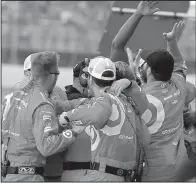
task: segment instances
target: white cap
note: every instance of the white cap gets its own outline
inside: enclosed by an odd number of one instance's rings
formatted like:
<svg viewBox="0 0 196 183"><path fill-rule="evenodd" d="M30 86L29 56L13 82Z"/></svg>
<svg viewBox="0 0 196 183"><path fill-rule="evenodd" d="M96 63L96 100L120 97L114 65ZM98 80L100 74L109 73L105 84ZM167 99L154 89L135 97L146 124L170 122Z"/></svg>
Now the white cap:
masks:
<svg viewBox="0 0 196 183"><path fill-rule="evenodd" d="M31 69L31 55L30 55L25 59L24 64L24 71L29 70L27 69Z"/></svg>
<svg viewBox="0 0 196 183"><path fill-rule="evenodd" d="M100 56L93 58L90 62L88 68L88 70L89 74L98 79L103 80L115 80L116 76L116 68L114 63L108 58ZM106 71L111 71L113 72L113 76L111 77L104 77L103 74Z"/></svg>

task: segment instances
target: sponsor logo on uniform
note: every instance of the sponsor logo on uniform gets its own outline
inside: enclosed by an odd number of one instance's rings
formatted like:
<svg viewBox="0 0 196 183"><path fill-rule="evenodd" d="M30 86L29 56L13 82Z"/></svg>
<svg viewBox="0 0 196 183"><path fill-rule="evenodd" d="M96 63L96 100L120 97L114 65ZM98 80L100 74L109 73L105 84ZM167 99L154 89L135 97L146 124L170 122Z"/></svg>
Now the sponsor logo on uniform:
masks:
<svg viewBox="0 0 196 183"><path fill-rule="evenodd" d="M123 170L122 169L118 169L117 171L117 175L120 176L124 175L123 174Z"/></svg>
<svg viewBox="0 0 196 183"><path fill-rule="evenodd" d="M45 124L44 133L46 133L52 130L51 124L52 126L51 122L46 122Z"/></svg>
<svg viewBox="0 0 196 183"><path fill-rule="evenodd" d="M72 124L75 125L82 125L83 124L82 121L78 121L80 120L76 121L72 121Z"/></svg>
<svg viewBox="0 0 196 183"><path fill-rule="evenodd" d="M133 138L133 136L129 137L130 136L120 135L119 134L119 138L122 139L132 140Z"/></svg>
<svg viewBox="0 0 196 183"><path fill-rule="evenodd" d="M20 167L18 170L18 174L31 174L29 175L35 174L35 169L32 167Z"/></svg>
<svg viewBox="0 0 196 183"><path fill-rule="evenodd" d="M165 98L164 99L164 100L168 100L168 99L172 98L172 95L169 96Z"/></svg>
<svg viewBox="0 0 196 183"><path fill-rule="evenodd" d="M174 96L176 96L180 94L180 90L177 90L174 94Z"/></svg>
<svg viewBox="0 0 196 183"><path fill-rule="evenodd" d="M52 142L55 137L54 136L50 136L46 139L48 144L48 145Z"/></svg>
<svg viewBox="0 0 196 183"><path fill-rule="evenodd" d="M19 98L15 98L17 97L13 98L17 101L20 101L21 102L23 106L27 107L28 106L28 102L27 104L24 100L22 100Z"/></svg>
<svg viewBox="0 0 196 183"><path fill-rule="evenodd" d="M166 130L162 131L162 133L163 135L170 134L174 132L179 128L180 124L177 125L179 126Z"/></svg>
<svg viewBox="0 0 196 183"><path fill-rule="evenodd" d="M164 84L161 84L161 88L165 88L166 87L166 83L162 83Z"/></svg>
<svg viewBox="0 0 196 183"><path fill-rule="evenodd" d="M69 139L72 138L72 131L71 130L67 130L63 132L63 136Z"/></svg>
<svg viewBox="0 0 196 183"><path fill-rule="evenodd" d="M43 120L51 120L51 116L49 115L43 115Z"/></svg>

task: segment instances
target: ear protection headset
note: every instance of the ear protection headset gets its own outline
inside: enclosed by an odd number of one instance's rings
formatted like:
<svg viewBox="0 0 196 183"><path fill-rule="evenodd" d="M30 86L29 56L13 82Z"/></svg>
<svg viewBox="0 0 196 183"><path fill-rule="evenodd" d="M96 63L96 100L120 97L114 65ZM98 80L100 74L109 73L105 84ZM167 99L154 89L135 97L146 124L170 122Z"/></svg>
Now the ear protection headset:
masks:
<svg viewBox="0 0 196 183"><path fill-rule="evenodd" d="M78 63L73 69L74 77L78 77L80 82L80 85L85 88L87 87L88 83L88 74L85 70L84 72L84 68L88 67L90 60L89 58L85 58L85 60Z"/></svg>

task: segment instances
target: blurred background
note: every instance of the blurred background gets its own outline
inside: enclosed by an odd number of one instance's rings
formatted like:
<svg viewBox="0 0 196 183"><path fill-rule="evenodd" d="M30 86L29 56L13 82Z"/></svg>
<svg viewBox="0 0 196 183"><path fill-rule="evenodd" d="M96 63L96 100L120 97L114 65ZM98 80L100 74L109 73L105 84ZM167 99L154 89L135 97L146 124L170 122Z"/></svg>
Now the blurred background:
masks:
<svg viewBox="0 0 196 183"><path fill-rule="evenodd" d="M1 34L2 42L2 96L10 92L12 87L20 80L23 74L23 62L28 55L34 52L49 50L57 51L61 55L60 69L61 73L57 84L62 87L68 84L72 84L72 67L77 63L87 57L93 57L100 54L99 47L109 20L112 15L111 9L115 1L2 1L2 30ZM195 12L195 2L191 1L187 10L187 14L193 17L186 19L186 26L180 41L180 48L187 62L192 64L188 65L191 70L188 80L195 84Z"/></svg>

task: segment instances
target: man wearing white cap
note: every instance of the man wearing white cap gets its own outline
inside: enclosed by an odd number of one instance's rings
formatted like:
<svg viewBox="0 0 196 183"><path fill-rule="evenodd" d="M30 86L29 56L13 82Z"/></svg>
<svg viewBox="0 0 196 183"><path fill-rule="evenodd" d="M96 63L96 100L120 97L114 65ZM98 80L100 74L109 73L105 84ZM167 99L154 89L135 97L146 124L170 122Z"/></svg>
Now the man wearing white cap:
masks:
<svg viewBox="0 0 196 183"><path fill-rule="evenodd" d="M137 128L136 122L139 123L148 131L144 124L141 124L130 102L128 102L126 97L119 97L115 95L109 90L116 78L116 69L114 64L110 59L103 57L96 57L90 61L88 69L89 76L88 81L88 85L94 97L86 104L82 105L75 109L67 112L65 118L67 122L71 122L72 126L87 126L89 127L85 130L91 138L91 158L92 162L90 170L87 170L85 175L82 177L78 177L78 180L83 181L125 181L124 177L130 174L137 163L136 157L137 155L137 146L139 142L137 139L137 135L135 132L135 128ZM116 87L117 93L123 90L123 89L132 87L132 83L126 79L121 79L121 87ZM147 135L145 141L140 143L144 144L148 144L149 134L144 131Z"/></svg>

